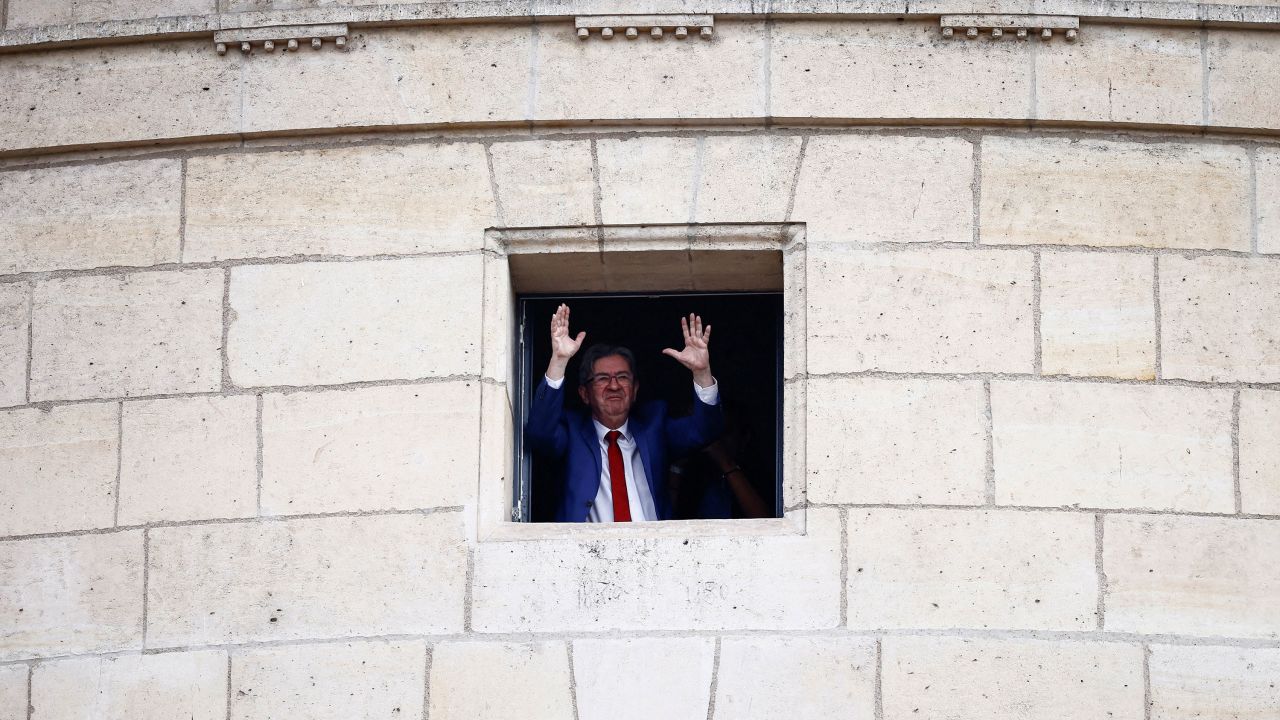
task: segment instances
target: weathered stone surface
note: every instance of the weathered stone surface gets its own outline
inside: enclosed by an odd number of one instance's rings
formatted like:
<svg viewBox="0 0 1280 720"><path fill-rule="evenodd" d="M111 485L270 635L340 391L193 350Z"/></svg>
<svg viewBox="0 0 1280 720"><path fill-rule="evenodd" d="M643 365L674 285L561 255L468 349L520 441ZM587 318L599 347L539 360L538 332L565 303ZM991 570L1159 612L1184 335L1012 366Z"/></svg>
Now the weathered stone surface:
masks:
<svg viewBox="0 0 1280 720"><path fill-rule="evenodd" d="M1057 374L1150 380L1155 378L1155 349L1154 262L1148 256L1075 252L1046 252L1041 255L1041 310L1042 366L1044 374Z"/></svg>
<svg viewBox="0 0 1280 720"><path fill-rule="evenodd" d="M644 720L650 718L701 718L707 716L714 652L714 641L710 638L636 638L620 640L573 640L575 677L579 717L583 720Z"/></svg>
<svg viewBox="0 0 1280 720"><path fill-rule="evenodd" d="M352 256L462 250L482 247L484 228L495 223L496 215L483 150L479 144L459 143L383 147L378 146L213 156L188 161L187 220L184 259L190 261L319 254Z"/></svg>
<svg viewBox="0 0 1280 720"><path fill-rule="evenodd" d="M1280 325L1274 321L1280 314L1280 264L1264 260L1243 258L1162 256L1159 260L1162 340L1161 342L1163 377L1215 382L1239 381L1280 382Z"/></svg>
<svg viewBox="0 0 1280 720"><path fill-rule="evenodd" d="M32 679L32 704L35 709L33 716L46 720L79 720L83 718L127 718L139 720L166 720L172 718L199 720L223 720L226 716L226 689L227 657L223 651L196 651L150 655L132 654L115 657L87 657L41 664L35 667Z"/></svg>
<svg viewBox="0 0 1280 720"><path fill-rule="evenodd" d="M0 86L8 89L0 98L0 150L8 150L227 135L239 130L241 60L234 56L220 57L211 51L208 39L55 50L8 55L0 67Z"/></svg>
<svg viewBox="0 0 1280 720"><path fill-rule="evenodd" d="M1035 53L1036 105L1034 118L1042 119L1124 123L1201 125L1203 92L1199 29L1124 25L1105 25L1090 23L1085 43L1047 43L1037 46Z"/></svg>
<svg viewBox="0 0 1280 720"><path fill-rule="evenodd" d="M795 136L753 135L744 137L730 136L710 136L705 138L698 166L698 184L692 217L695 222L779 222L784 221L802 139Z"/></svg>
<svg viewBox="0 0 1280 720"><path fill-rule="evenodd" d="M831 718L870 718L874 716L874 691L876 671L875 641L870 638L779 637L762 636L758 637L727 637L722 642L717 688L715 717L721 720L767 720L783 717L799 720L825 720Z"/></svg>
<svg viewBox="0 0 1280 720"><path fill-rule="evenodd" d="M1034 364L1034 337L1032 325L1033 274L1031 253L996 250L937 250L878 252L845 248L811 247L808 252L808 371L818 373L874 370L916 372L1030 372Z"/></svg>
<svg viewBox="0 0 1280 720"><path fill-rule="evenodd" d="M810 139L797 184L792 220L807 223L806 240L810 242L867 243L876 242L972 242L973 217L973 143L960 138L901 137L857 134L837 136L816 136Z"/></svg>
<svg viewBox="0 0 1280 720"><path fill-rule="evenodd" d="M1150 661L1152 720L1190 720L1196 718L1264 718L1274 716L1280 705L1280 649L1194 646L1152 645Z"/></svg>
<svg viewBox="0 0 1280 720"><path fill-rule="evenodd" d="M1060 630L1084 630L1095 628L1097 583L1094 560L1094 523L1092 515L993 510L878 510L850 511L848 543L848 626L856 628L994 628Z"/></svg>
<svg viewBox="0 0 1280 720"><path fill-rule="evenodd" d="M1251 232L1248 159L1242 147L1176 143L1152 144L1091 139L1027 138L987 136L982 145L981 242L991 244L1034 244L1226 249L1249 250Z"/></svg>
<svg viewBox="0 0 1280 720"><path fill-rule="evenodd" d="M214 518L250 517L256 514L257 478L256 461L257 451L256 400L250 396L200 397L130 402L123 403L119 519L121 525Z"/></svg>
<svg viewBox="0 0 1280 720"><path fill-rule="evenodd" d="M1280 567L1273 560L1280 555L1280 525L1268 520L1229 518L1113 515L1106 518L1104 533L1104 568L1108 582L1104 628L1111 631L1210 636L1280 638L1280 606L1274 601L1280 590Z"/></svg>
<svg viewBox="0 0 1280 720"><path fill-rule="evenodd" d="M269 720L273 718L304 717L313 720L345 720L349 718L420 718L422 714L426 646L422 640L394 642L357 642L257 648L239 652L232 656L230 720Z"/></svg>
<svg viewBox="0 0 1280 720"><path fill-rule="evenodd" d="M157 528L151 531L148 601L148 641L154 647L309 638L457 632L462 630L466 567L462 521L457 512L315 519Z"/></svg>
<svg viewBox="0 0 1280 720"><path fill-rule="evenodd" d="M883 642L883 717L887 720L907 720L917 718L962 718L974 720L1020 718L1063 720L1104 717L1142 718L1143 712L1142 648L1135 645L1063 641L962 639L942 637L886 637Z"/></svg>
<svg viewBox="0 0 1280 720"><path fill-rule="evenodd" d="M221 387L221 354L223 274L222 270L191 270L167 272L144 272L122 275L55 278L36 282L34 295L31 384L31 401L129 396L210 391Z"/></svg>
<svg viewBox="0 0 1280 720"><path fill-rule="evenodd" d="M55 407L49 410L22 409L0 412L0 535L16 535L109 527L113 525L118 444L118 406L112 402Z"/></svg>
<svg viewBox="0 0 1280 720"><path fill-rule="evenodd" d="M30 285L14 283L0 285L0 407L20 405L26 402L26 389L30 304Z"/></svg>
<svg viewBox="0 0 1280 720"><path fill-rule="evenodd" d="M340 263L312 263L233 268L231 276L230 300L233 320L227 342L231 381L243 386L332 384L385 379L407 379L477 373L479 369L481 255L474 255Z"/></svg>
<svg viewBox="0 0 1280 720"><path fill-rule="evenodd" d="M473 627L480 632L513 632L689 629L708 630L757 628L788 629L835 627L839 620L840 531L836 510L810 509L805 535L682 538L620 538L569 534L567 538L532 542L490 542L477 545L473 599Z"/></svg>
<svg viewBox="0 0 1280 720"><path fill-rule="evenodd" d="M1024 118L1029 116L1031 66L1024 47L1011 42L989 42L987 38L969 44L940 37L937 22L871 21L867 22L815 21L779 22L773 28L771 43L771 115L783 118L834 117L865 118Z"/></svg>
<svg viewBox="0 0 1280 720"><path fill-rule="evenodd" d="M815 503L982 504L985 496L986 430L983 387L980 381L856 379L816 379L811 380L808 392L807 444L808 499Z"/></svg>
<svg viewBox="0 0 1280 720"><path fill-rule="evenodd" d="M1262 253L1280 253L1280 150L1259 148L1256 155L1257 250Z"/></svg>
<svg viewBox="0 0 1280 720"><path fill-rule="evenodd" d="M159 159L29 170L17 170L0 173L0 207L5 207L5 222L0 225L0 274L61 269L74 269L110 266L144 266L178 261L181 182L180 161Z"/></svg>
<svg viewBox="0 0 1280 720"><path fill-rule="evenodd" d="M1280 437L1280 392L1258 391L1243 388L1240 399L1239 451L1240 455L1240 483L1243 513L1280 515L1280 447L1275 440Z"/></svg>
<svg viewBox="0 0 1280 720"><path fill-rule="evenodd" d="M1273 32L1264 30L1209 29L1207 45L1208 125L1214 126L1280 129L1280 118L1274 110L1280 106L1280 87L1266 79L1275 77L1280 49L1280 38Z"/></svg>
<svg viewBox="0 0 1280 720"><path fill-rule="evenodd" d="M589 225L595 224L594 197L595 185L589 141L526 140L528 141L495 143L490 149L496 185L503 213L503 225L510 227L535 227Z"/></svg>
<svg viewBox="0 0 1280 720"><path fill-rule="evenodd" d="M679 223L692 221L696 179L692 171L697 161L699 140L685 137L638 137L623 139L606 139L598 141L597 150L599 162L601 194L601 215L605 224Z"/></svg>
<svg viewBox="0 0 1280 720"><path fill-rule="evenodd" d="M1011 381L991 382L997 504L1044 506L1081 506L1091 508L1130 508L1231 513L1234 507L1231 413L1231 391L1167 386Z"/></svg>
<svg viewBox="0 0 1280 720"><path fill-rule="evenodd" d="M28 700L27 693L28 667L23 665L0 666L0 720L28 720L27 710Z"/></svg>
<svg viewBox="0 0 1280 720"><path fill-rule="evenodd" d="M209 14L217 11L216 0L9 0L7 24L9 28L28 27L55 24L86 23L113 20Z"/></svg>
<svg viewBox="0 0 1280 720"><path fill-rule="evenodd" d="M263 469L262 510L264 514L289 514L406 509L474 504L476 492L476 450L479 432L479 382L458 382L410 386L377 387L345 391L265 395L263 410Z"/></svg>
<svg viewBox="0 0 1280 720"><path fill-rule="evenodd" d="M433 647L431 664L429 717L439 720L470 720L474 718L526 718L530 720L570 720L575 717L570 688L570 673L567 649L563 642L523 643L489 642L442 642Z"/></svg>
<svg viewBox="0 0 1280 720"><path fill-rule="evenodd" d="M0 625L6 628L0 647L0 661L49 656L140 649L142 641L143 531L128 531L115 533L16 540L0 543L0 586L6 589L0 600Z"/></svg>

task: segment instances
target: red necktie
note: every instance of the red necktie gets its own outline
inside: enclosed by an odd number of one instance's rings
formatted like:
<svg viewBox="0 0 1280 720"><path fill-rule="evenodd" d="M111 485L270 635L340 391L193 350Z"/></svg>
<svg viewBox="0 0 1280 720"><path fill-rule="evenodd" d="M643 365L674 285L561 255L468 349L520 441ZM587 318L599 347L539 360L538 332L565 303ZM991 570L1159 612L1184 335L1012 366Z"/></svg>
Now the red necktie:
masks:
<svg viewBox="0 0 1280 720"><path fill-rule="evenodd" d="M617 429L606 433L606 439L608 443L607 453L608 455L614 518L616 522L631 522L623 458L617 440L621 434Z"/></svg>

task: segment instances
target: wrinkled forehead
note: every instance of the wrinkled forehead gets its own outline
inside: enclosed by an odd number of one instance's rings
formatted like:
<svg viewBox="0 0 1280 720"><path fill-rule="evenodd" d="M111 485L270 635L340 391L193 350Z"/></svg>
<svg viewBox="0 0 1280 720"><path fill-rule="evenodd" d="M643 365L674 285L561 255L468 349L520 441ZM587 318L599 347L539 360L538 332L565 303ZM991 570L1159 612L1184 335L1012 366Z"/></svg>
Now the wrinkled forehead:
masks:
<svg viewBox="0 0 1280 720"><path fill-rule="evenodd" d="M634 373L633 369L623 356L615 354L602 357L595 360L592 367L591 374L614 374L625 371Z"/></svg>

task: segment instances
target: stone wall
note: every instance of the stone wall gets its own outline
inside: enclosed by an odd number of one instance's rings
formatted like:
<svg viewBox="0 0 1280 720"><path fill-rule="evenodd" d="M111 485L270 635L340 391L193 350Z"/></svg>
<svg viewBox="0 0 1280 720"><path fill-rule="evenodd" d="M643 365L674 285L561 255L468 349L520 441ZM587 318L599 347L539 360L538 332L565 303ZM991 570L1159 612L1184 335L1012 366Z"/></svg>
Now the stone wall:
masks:
<svg viewBox="0 0 1280 720"><path fill-rule="evenodd" d="M1077 43L942 39L936 16L964 6L806 16L800 7L726 10L712 40L577 40L570 15L611 4L459 3L350 8L342 3L8 1L0 47L0 472L0 718L642 718L1097 718L1277 717L1280 700L1280 228L1280 22L1260 23L1267 10L1147 2L1159 24L1133 24L1116 6L1094 4ZM769 246L758 228L784 227L786 316L787 518L618 528L510 524L512 244L503 228L554 228L533 253L721 252ZM353 22L350 50L216 55L210 28L269 18ZM415 9L472 19L438 26L399 17Z"/></svg>

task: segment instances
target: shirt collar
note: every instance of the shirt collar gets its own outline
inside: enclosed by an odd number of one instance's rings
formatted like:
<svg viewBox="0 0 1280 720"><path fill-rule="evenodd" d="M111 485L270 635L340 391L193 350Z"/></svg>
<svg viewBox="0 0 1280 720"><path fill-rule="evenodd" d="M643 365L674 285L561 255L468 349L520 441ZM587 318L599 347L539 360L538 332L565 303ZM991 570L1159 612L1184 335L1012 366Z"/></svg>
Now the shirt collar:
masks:
<svg viewBox="0 0 1280 720"><path fill-rule="evenodd" d="M599 443L605 444L605 435L611 430L592 417L592 421ZM629 420L621 425L618 430L621 434L620 440L630 441L632 438L629 432Z"/></svg>

